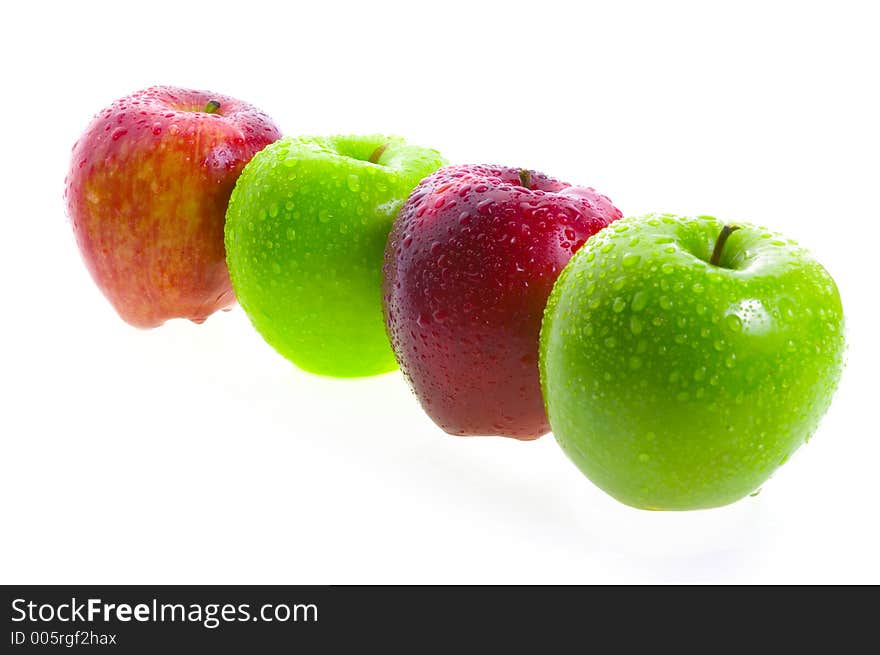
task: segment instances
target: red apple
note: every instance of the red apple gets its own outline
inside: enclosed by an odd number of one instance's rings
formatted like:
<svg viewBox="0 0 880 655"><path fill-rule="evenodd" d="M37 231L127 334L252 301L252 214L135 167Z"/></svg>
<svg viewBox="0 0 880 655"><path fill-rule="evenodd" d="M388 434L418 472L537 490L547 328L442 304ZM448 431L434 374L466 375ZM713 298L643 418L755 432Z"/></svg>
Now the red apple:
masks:
<svg viewBox="0 0 880 655"><path fill-rule="evenodd" d="M243 167L257 151L282 136L268 115L243 102L220 94L167 87L152 87L119 100L97 115L73 148L71 166L66 181L66 202L76 239L92 277L124 321L141 328L155 327L176 316L200 322L217 310L230 307L235 301L225 260L224 222L229 196Z"/></svg>
<svg viewBox="0 0 880 655"><path fill-rule="evenodd" d="M427 413L444 430L455 435L496 435L525 439L535 439L549 430L541 393L538 368L538 342L543 311L557 275L586 239L622 215L608 199L590 188L574 187L530 170L486 166L448 166L427 177L415 189L399 213L386 246L383 290L386 325L399 365Z"/></svg>

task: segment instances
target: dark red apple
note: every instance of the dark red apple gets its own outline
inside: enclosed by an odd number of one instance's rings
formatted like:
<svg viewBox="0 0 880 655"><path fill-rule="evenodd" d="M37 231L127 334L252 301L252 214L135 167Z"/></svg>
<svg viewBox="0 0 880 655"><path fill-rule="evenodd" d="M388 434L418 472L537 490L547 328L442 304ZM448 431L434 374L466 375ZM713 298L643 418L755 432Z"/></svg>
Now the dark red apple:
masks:
<svg viewBox="0 0 880 655"><path fill-rule="evenodd" d="M200 323L215 311L235 303L224 251L224 220L229 197L243 166L261 149L282 135L268 116L248 104L220 94L167 87L152 87L119 100L97 115L73 148L71 167L66 180L66 203L79 248L93 279L123 319L136 327L156 327L170 318L183 317Z"/></svg>
<svg viewBox="0 0 880 655"><path fill-rule="evenodd" d="M455 435L496 435L525 439L537 438L549 430L539 383L538 347L541 318L552 286L562 268L589 237L622 215L609 200L590 188L574 187L534 171L490 166L448 166L425 178L410 196L397 217L386 247L383 290L386 325L398 363L427 413L444 430Z"/></svg>

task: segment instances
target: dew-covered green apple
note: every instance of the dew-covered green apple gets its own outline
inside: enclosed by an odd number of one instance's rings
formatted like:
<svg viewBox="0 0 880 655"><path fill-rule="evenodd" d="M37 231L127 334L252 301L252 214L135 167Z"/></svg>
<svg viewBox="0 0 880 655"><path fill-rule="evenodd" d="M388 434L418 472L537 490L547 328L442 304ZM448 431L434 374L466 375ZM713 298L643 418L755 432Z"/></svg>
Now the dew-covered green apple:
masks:
<svg viewBox="0 0 880 655"><path fill-rule="evenodd" d="M384 327L381 286L383 256L386 240L398 210L419 181L445 163L437 151L412 145L400 138L380 135L283 138L260 152L246 166L233 191L226 217L225 241L229 271L236 296L258 332L283 356L307 371L331 376L356 377L389 372L397 367Z"/></svg>
<svg viewBox="0 0 880 655"><path fill-rule="evenodd" d="M714 217L649 216L619 220L592 237L569 262L554 285L542 324L540 351L541 383L551 427L562 448L587 477L615 498L636 508L676 510L708 508L728 504L756 491L813 433L829 405L842 369L845 344L843 312L838 290L830 274L803 248L776 233L742 223L726 225Z"/></svg>

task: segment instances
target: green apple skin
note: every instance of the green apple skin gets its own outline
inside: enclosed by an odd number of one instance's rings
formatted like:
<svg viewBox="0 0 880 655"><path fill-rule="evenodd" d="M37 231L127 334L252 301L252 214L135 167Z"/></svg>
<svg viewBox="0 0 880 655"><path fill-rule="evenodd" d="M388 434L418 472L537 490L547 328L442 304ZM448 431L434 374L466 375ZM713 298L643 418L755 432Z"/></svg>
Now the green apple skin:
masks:
<svg viewBox="0 0 880 655"><path fill-rule="evenodd" d="M398 210L418 182L445 163L437 151L410 145L399 137L376 135L284 138L259 152L244 169L231 196L226 218L225 243L232 284L238 300L259 333L281 354L306 371L335 377L357 377L384 373L398 368L384 328L381 288L381 272L386 239Z"/></svg>
<svg viewBox="0 0 880 655"><path fill-rule="evenodd" d="M588 478L621 502L642 509L685 510L723 506L754 492L812 435L830 403L842 370L845 345L843 311L837 287L828 273L807 251L780 235L744 223L730 235L717 266L708 263L723 224L714 217L649 216L619 220L592 237L569 262L555 284L544 315L540 347L540 374L549 420L559 445Z"/></svg>

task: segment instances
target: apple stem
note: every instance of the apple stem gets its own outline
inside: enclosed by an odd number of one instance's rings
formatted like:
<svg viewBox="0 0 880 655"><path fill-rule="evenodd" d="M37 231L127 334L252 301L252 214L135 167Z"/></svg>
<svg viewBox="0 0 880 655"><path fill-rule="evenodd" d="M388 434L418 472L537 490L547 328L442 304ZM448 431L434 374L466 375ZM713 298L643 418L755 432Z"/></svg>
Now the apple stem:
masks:
<svg viewBox="0 0 880 655"><path fill-rule="evenodd" d="M737 225L731 225L725 224L722 228L716 240L714 248L709 262L711 265L718 266L721 258L722 252L727 241L731 234L741 227Z"/></svg>
<svg viewBox="0 0 880 655"><path fill-rule="evenodd" d="M209 100L204 107L203 112L209 114L214 114L219 110L221 105L218 101L214 100Z"/></svg>
<svg viewBox="0 0 880 655"><path fill-rule="evenodd" d="M373 164L378 164L378 160L387 148L389 144L385 143L376 148L370 156L368 161Z"/></svg>
<svg viewBox="0 0 880 655"><path fill-rule="evenodd" d="M525 169L519 169L519 180L522 186L529 189L531 188L531 174L529 170Z"/></svg>

